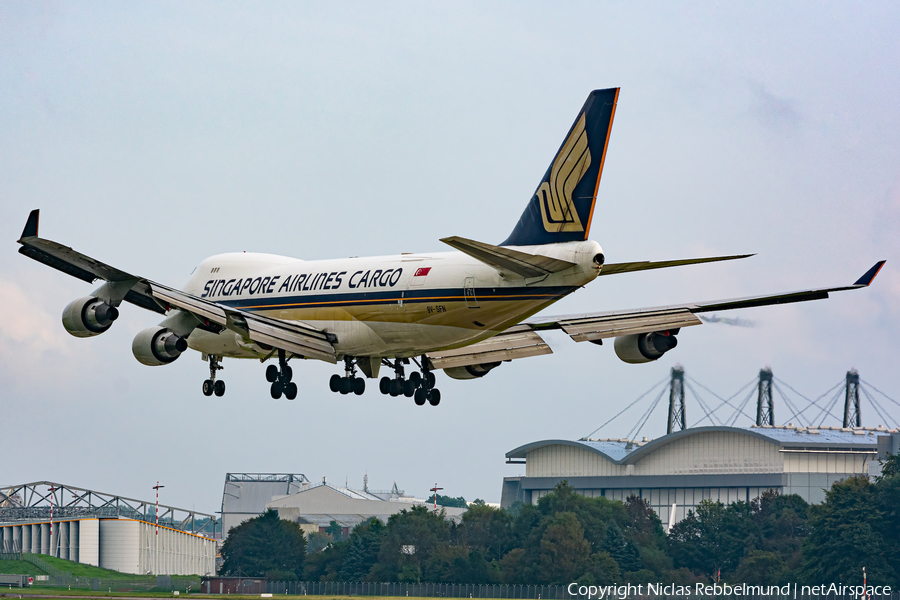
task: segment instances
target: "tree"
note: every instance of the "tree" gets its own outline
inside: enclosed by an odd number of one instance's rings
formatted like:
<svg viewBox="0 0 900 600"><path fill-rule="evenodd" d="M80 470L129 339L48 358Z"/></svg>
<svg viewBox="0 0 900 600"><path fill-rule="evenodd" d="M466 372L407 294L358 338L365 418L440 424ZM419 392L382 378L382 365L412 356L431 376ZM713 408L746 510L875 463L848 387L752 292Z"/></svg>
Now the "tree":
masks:
<svg viewBox="0 0 900 600"><path fill-rule="evenodd" d="M546 528L540 542L537 581L548 584L571 582L585 570L590 554L590 545L585 538L583 529L574 513L570 512L561 512L549 518Z"/></svg>
<svg viewBox="0 0 900 600"><path fill-rule="evenodd" d="M370 521L356 525L349 536L347 556L341 568L341 574L345 581L361 581L367 578L370 571L377 561L378 555L386 529L385 525L378 519L373 517Z"/></svg>
<svg viewBox="0 0 900 600"><path fill-rule="evenodd" d="M441 545L449 544L451 537L451 528L443 511L436 513L424 506L415 505L408 509L390 516L383 536L373 577L379 581L396 581L400 577L414 577L422 578L422 568L434 549Z"/></svg>
<svg viewBox="0 0 900 600"><path fill-rule="evenodd" d="M650 506L647 500L630 495L625 502L626 518L622 530L624 535L641 547L650 546L656 546L662 548L665 542L665 533L660 519Z"/></svg>
<svg viewBox="0 0 900 600"><path fill-rule="evenodd" d="M778 554L771 552L766 552L758 550L754 550L742 559L734 575L734 581L754 585L777 585L781 583L788 567Z"/></svg>
<svg viewBox="0 0 900 600"><path fill-rule="evenodd" d="M258 517L249 520L231 529L221 551L224 561L220 572L225 575L242 575L256 577L264 577L270 571L290 572L299 577L303 572L306 542L302 531L297 523L279 519L277 512L270 509Z"/></svg>
<svg viewBox="0 0 900 600"><path fill-rule="evenodd" d="M887 513L880 494L882 483L886 486L899 477L892 476L873 485L865 476L857 476L835 483L826 493L825 503L811 507L809 523L810 533L802 545L802 574L809 581L836 581L850 582L858 579L864 566L870 579L896 587L898 583L898 548L896 539L888 539L883 533L891 531L898 516Z"/></svg>
<svg viewBox="0 0 900 600"><path fill-rule="evenodd" d="M466 501L462 496L454 498L453 497L437 494L437 498L436 505L444 507L467 508L468 505ZM433 494L427 498L426 504L434 506L435 500L435 494Z"/></svg>
<svg viewBox="0 0 900 600"><path fill-rule="evenodd" d="M343 541L343 527L335 521L333 519L329 524L325 531L332 539L335 542Z"/></svg>
<svg viewBox="0 0 900 600"><path fill-rule="evenodd" d="M621 581L621 574L619 566L615 559L607 551L601 551L593 554L583 575L578 578L578 583L586 585L596 585L600 586L614 584Z"/></svg>
<svg viewBox="0 0 900 600"><path fill-rule="evenodd" d="M606 538L604 542L603 548L615 561L622 572L632 572L637 571L643 567L638 551L632 542L624 538L621 530L615 522L612 522L608 528Z"/></svg>
<svg viewBox="0 0 900 600"><path fill-rule="evenodd" d="M473 505L462 516L461 535L468 546L480 549L494 559L499 560L511 547L513 537L511 520L509 514L505 511L484 505Z"/></svg>

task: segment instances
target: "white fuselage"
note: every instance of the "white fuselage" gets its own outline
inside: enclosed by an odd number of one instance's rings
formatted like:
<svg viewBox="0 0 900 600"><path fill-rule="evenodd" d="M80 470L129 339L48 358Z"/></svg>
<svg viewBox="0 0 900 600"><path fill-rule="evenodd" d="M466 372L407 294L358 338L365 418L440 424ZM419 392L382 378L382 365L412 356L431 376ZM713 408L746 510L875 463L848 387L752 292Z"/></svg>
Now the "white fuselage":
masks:
<svg viewBox="0 0 900 600"><path fill-rule="evenodd" d="M461 252L448 252L309 261L259 253L230 253L209 257L196 268L184 289L190 294L278 319L300 321L337 336L334 345L338 356L409 357L440 349L465 346L493 336L528 317L596 278L600 271L592 258L601 252L599 243L587 241L514 248L521 251L573 262L576 266L546 276L527 279L503 273ZM229 330L216 334L197 329L187 338L190 347L203 353L242 358L261 358L271 351L246 340Z"/></svg>

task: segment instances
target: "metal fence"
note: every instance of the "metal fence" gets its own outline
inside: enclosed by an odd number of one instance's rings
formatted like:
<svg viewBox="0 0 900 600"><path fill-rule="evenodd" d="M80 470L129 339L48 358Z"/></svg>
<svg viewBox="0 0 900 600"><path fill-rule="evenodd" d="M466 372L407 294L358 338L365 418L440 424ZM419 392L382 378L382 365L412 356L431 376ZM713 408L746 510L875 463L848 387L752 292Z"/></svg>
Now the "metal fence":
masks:
<svg viewBox="0 0 900 600"><path fill-rule="evenodd" d="M200 590L200 578L195 576L169 576L122 578L103 578L79 576L74 576L70 574L50 575L47 581L35 581L36 586L87 590L108 592L155 591L176 591L185 592L189 590L195 592Z"/></svg>
<svg viewBox="0 0 900 600"><path fill-rule="evenodd" d="M437 583L386 583L364 582L309 582L291 581L285 582L265 581L265 592L275 595L348 596L440 597L455 598L500 598L546 600L580 599L587 600L587 596L568 593L568 585L460 584ZM833 600L848 599L848 596L826 595L791 595L740 595L741 600ZM693 596L675 596L648 594L643 595L627 594L628 599L696 600ZM900 600L900 591L887 595L871 595L868 600ZM721 597L733 600L737 597L730 595ZM613 594L611 598L615 600L620 596ZM717 596L704 596L711 599ZM596 593L591 599L596 600Z"/></svg>

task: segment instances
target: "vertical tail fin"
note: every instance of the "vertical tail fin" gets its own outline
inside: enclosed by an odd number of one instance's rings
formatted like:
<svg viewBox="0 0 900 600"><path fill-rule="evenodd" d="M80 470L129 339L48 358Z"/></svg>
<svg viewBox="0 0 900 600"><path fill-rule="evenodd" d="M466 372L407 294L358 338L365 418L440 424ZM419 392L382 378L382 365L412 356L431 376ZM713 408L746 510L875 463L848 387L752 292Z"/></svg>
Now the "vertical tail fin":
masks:
<svg viewBox="0 0 900 600"><path fill-rule="evenodd" d="M529 203L512 233L501 245L533 245L586 240L588 235L620 88L611 88L591 92Z"/></svg>

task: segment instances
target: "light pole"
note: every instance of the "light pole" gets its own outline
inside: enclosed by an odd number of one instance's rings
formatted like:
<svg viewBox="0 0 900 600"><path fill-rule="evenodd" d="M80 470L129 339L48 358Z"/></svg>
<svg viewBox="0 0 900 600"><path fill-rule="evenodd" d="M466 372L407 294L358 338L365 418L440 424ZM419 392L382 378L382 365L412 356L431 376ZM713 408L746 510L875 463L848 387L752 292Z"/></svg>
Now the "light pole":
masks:
<svg viewBox="0 0 900 600"><path fill-rule="evenodd" d="M158 563L159 559L159 542L158 538L159 528L159 489L166 487L159 484L159 480L156 485L152 489L156 490L156 505L155 518L156 522L155 541L155 561L154 568L155 574L159 575L159 567Z"/></svg>
<svg viewBox="0 0 900 600"><path fill-rule="evenodd" d="M438 491L444 489L437 486L437 483L435 483L435 486L429 490L434 492L434 511L436 514L437 508L437 493Z"/></svg>

